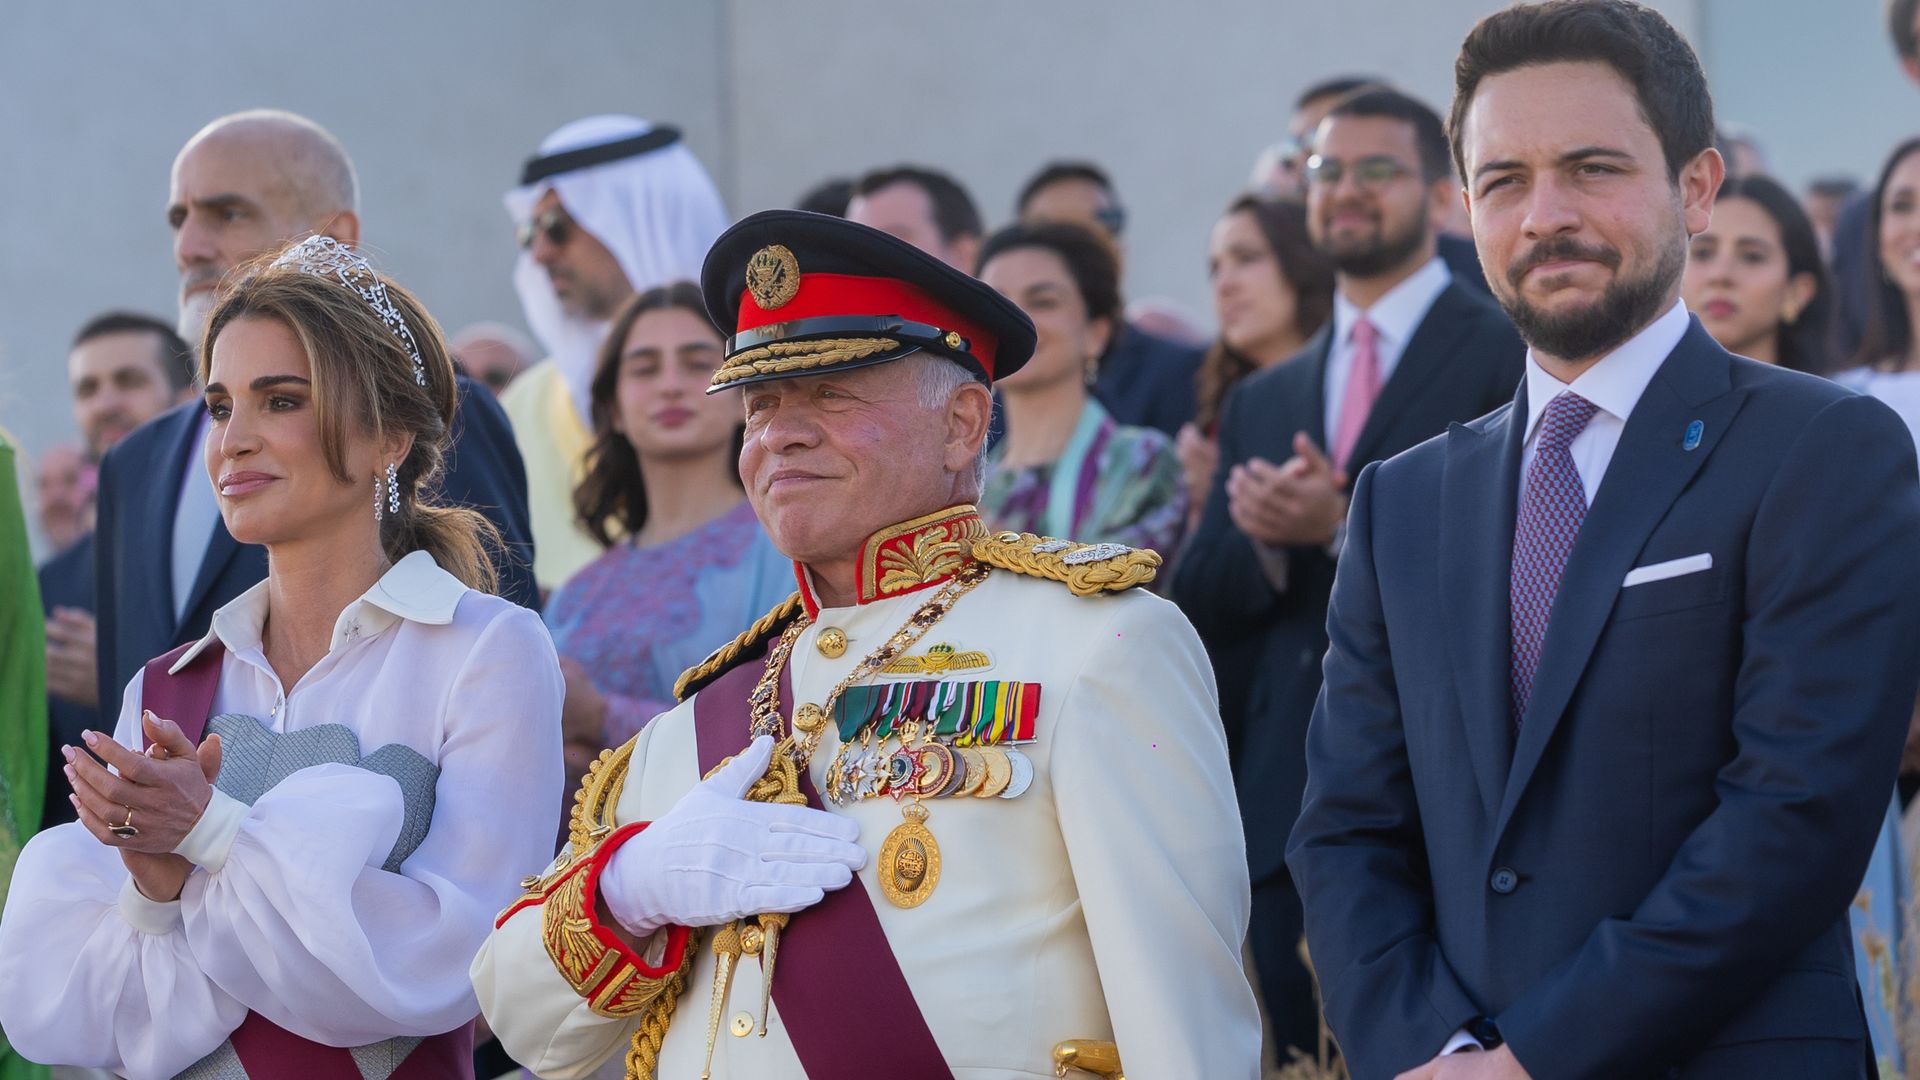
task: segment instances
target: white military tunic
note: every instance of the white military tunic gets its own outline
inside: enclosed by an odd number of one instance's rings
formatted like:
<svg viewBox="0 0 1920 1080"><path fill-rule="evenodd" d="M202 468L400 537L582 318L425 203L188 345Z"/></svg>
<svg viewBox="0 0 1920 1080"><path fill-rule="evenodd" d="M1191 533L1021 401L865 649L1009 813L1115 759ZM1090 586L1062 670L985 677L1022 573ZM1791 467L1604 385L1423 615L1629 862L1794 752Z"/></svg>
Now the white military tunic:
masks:
<svg viewBox="0 0 1920 1080"><path fill-rule="evenodd" d="M1036 767L1031 787L1015 799L931 798L924 802L941 857L941 876L929 899L912 910L890 905L878 884L879 846L902 819L901 805L886 797L828 808L856 820L870 859L853 886L867 889L895 956L942 1054L960 1080L1053 1076L1051 1048L1069 1038L1116 1040L1130 1080L1252 1078L1258 1074L1261 1028L1240 955L1251 903L1244 846L1210 668L1195 632L1173 605L1141 590L1078 599L1062 584L996 569L909 651L919 657L938 644L986 654L991 666L936 675L884 675L875 680L1020 680L1042 685L1034 742L1020 747ZM514 913L484 946L471 972L485 1015L511 1055L545 1078L583 1077L626 1049L637 1020L597 1016L558 973L543 944L541 909L532 904ZM793 699L780 702L788 718L796 701L824 703L835 685L935 593L923 590L818 612L791 652ZM659 819L699 778L692 700L653 720L637 737L617 815L620 824ZM731 1034L735 1017L760 1013L761 976L756 958L740 960L714 1057L715 1078L765 1080L806 1077L774 1005L767 1038ZM660 1055L661 1080L700 1076L715 958L704 940ZM831 724L810 765L818 790L839 743ZM820 632L837 626L850 640L844 656L829 660L815 645ZM857 1021L880 1051L890 1019L874 1015ZM742 702L740 745L748 743Z"/></svg>

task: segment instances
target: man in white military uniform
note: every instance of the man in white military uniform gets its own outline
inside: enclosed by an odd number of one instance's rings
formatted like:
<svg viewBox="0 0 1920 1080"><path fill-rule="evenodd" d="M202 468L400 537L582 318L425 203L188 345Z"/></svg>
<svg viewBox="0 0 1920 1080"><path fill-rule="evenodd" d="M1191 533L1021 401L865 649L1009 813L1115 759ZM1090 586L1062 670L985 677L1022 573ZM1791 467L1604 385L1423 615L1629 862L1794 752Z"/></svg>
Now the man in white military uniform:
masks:
<svg viewBox="0 0 1920 1080"><path fill-rule="evenodd" d="M976 1078L1054 1075L1056 1065L1139 1079L1256 1077L1261 1027L1240 958L1250 902L1242 839L1209 667L1195 633L1173 606L1133 586L1153 578L1154 553L989 532L973 508L993 378L1015 371L1034 350L1034 329L1019 310L982 284L879 232L822 215L774 210L745 219L717 241L702 275L709 310L735 331L713 389L744 395L743 483L776 545L795 560L799 592L683 679L683 702L597 764L578 797L569 849L502 918L471 972L486 1017L510 1054L544 1077L582 1077L622 1053L630 1076L745 1078Z"/></svg>

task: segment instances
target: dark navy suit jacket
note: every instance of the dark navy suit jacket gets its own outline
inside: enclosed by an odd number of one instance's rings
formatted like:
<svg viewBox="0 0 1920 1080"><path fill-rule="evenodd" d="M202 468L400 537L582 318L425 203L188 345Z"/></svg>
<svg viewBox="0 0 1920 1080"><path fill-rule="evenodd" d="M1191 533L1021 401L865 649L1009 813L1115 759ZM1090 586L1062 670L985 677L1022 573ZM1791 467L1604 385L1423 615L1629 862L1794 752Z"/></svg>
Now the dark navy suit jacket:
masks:
<svg viewBox="0 0 1920 1080"><path fill-rule="evenodd" d="M96 537L100 697L103 713L116 716L126 685L145 662L206 634L213 613L266 576L265 548L237 543L218 521L182 616L176 617L172 586L171 536L182 478L187 468L204 468L193 456L203 405L190 401L143 425L106 454L99 470ZM463 375L457 376L460 399L440 494L446 501L480 511L498 527L506 546L496 559L502 597L537 609L539 596L530 571L532 550L525 471L506 416L492 396Z"/></svg>
<svg viewBox="0 0 1920 1080"><path fill-rule="evenodd" d="M1228 399L1220 428L1220 463L1199 525L1174 569L1172 597L1195 624L1214 662L1255 885L1284 870L1285 842L1305 788L1305 732L1320 685L1320 662L1326 650L1326 608L1335 562L1320 545L1289 549L1287 589L1273 589L1249 540L1228 517L1225 483L1230 468L1257 456L1277 464L1292 458L1294 433L1303 431L1325 448L1324 387L1331 335L1330 322L1297 356L1245 380ZM1477 417L1506 403L1521 377L1525 348L1502 311L1456 279L1434 300L1369 414L1351 454L1355 465L1386 458L1443 431L1449 422Z"/></svg>
<svg viewBox="0 0 1920 1080"><path fill-rule="evenodd" d="M1892 410L1822 380L1729 356L1694 322L1635 405L1576 541L1555 600L1528 710L1516 729L1509 702L1509 576L1526 398L1362 472L1332 598L1324 686L1308 736L1308 792L1288 852L1330 1021L1360 1080L1387 1077L1428 1060L1470 1018L1489 1016L1535 1080L1581 1077L1861 1076L1865 1029L1855 992L1847 918L1889 799L1920 673L1920 498L1913 442ZM1623 588L1629 570L1704 553L1712 568ZM1828 1067L1800 1067L1824 1047Z"/></svg>
<svg viewBox="0 0 1920 1080"><path fill-rule="evenodd" d="M63 774L64 760L56 753L59 745L82 746L81 733L85 730L110 730L118 708L118 698L112 699L111 711L103 723L100 710L48 694L49 745L47 783L40 828L75 820L76 815L67 797L72 791ZM74 608L92 613L96 610L94 577L95 545L91 532L39 566L37 573L44 614L50 616L55 607Z"/></svg>
<svg viewBox="0 0 1920 1080"><path fill-rule="evenodd" d="M1158 429L1172 438L1184 424L1193 419L1196 408L1195 377L1206 350L1183 345L1144 331L1123 321L1118 334L1102 363L1092 390L1118 424Z"/></svg>

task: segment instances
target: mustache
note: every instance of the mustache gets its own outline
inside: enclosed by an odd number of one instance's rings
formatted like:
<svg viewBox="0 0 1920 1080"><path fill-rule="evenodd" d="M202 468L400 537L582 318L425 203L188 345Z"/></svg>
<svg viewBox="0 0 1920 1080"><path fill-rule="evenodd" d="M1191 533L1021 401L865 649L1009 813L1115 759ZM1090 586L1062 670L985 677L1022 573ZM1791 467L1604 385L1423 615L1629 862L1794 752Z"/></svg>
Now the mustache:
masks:
<svg viewBox="0 0 1920 1080"><path fill-rule="evenodd" d="M1510 265L1508 275L1510 283L1517 289L1526 273L1538 266L1549 262L1571 259L1594 261L1614 270L1618 268L1620 257L1618 251L1607 247L1583 244L1570 238L1561 237L1544 240Z"/></svg>
<svg viewBox="0 0 1920 1080"><path fill-rule="evenodd" d="M180 292L183 297L193 289L205 284L217 284L225 274L222 268L210 266L198 266L183 272L180 281Z"/></svg>

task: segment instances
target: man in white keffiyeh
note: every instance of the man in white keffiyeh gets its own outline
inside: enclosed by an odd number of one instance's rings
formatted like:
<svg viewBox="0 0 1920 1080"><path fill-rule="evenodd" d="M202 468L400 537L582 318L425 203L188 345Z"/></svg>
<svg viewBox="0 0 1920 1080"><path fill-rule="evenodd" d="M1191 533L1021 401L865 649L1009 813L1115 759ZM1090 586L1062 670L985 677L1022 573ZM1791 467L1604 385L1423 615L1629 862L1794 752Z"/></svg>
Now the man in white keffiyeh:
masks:
<svg viewBox="0 0 1920 1080"><path fill-rule="evenodd" d="M546 360L525 372L502 396L527 467L536 555L535 574L543 589L552 589L598 553L599 547L575 523L571 495L591 438L589 401L596 356L610 320L634 293L677 280L695 280L707 250L729 221L715 184L675 129L628 116L601 115L570 122L546 138L505 200L522 245L514 279L531 329L549 353Z"/></svg>

